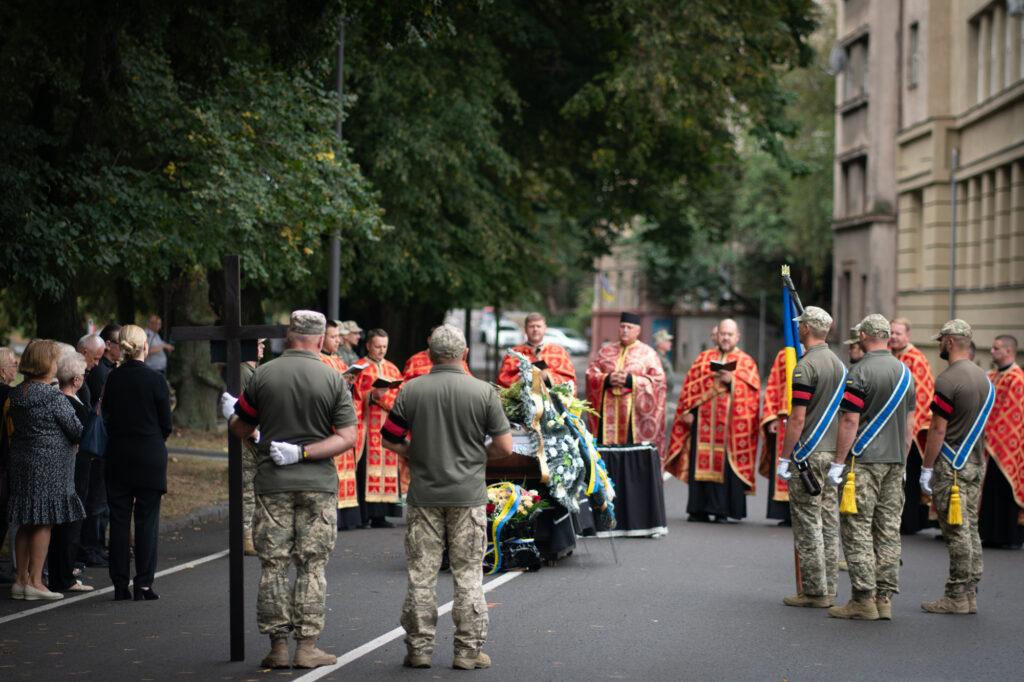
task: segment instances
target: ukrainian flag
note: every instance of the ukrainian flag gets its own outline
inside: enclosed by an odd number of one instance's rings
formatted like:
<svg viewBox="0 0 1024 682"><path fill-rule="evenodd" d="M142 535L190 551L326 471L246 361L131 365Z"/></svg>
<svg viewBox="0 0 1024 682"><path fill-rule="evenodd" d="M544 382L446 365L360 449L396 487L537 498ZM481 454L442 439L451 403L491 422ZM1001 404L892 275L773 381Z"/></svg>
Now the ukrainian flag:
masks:
<svg viewBox="0 0 1024 682"><path fill-rule="evenodd" d="M786 384L786 400L787 414L792 412L792 381L797 360L802 354L797 331L798 323L793 320L799 314L792 299L788 287L783 283L783 322L785 345Z"/></svg>

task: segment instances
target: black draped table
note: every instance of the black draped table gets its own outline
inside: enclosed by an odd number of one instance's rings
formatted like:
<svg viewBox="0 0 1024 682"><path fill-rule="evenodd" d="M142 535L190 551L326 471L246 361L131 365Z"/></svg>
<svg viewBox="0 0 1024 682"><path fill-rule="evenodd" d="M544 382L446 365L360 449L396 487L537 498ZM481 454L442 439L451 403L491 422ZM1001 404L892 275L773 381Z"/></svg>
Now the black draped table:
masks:
<svg viewBox="0 0 1024 682"><path fill-rule="evenodd" d="M599 445L598 448L614 486L616 494L614 501L616 522L616 529L609 531L601 531L596 534L600 537L626 537L659 536L667 533L667 525L661 464L656 447L648 443L632 445Z"/></svg>

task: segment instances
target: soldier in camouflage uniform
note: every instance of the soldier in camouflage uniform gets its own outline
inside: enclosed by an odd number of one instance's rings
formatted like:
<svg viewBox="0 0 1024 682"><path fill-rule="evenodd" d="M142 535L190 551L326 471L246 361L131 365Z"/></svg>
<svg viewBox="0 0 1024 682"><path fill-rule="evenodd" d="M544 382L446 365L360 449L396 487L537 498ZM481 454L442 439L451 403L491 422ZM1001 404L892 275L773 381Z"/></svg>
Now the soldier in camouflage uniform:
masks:
<svg viewBox="0 0 1024 682"><path fill-rule="evenodd" d="M904 500L903 478L907 454L913 434L913 423L916 401L913 378L891 415L859 457L850 456L848 466L844 466L852 447L894 394L903 372L903 364L888 351L889 322L883 315L871 314L856 326L865 355L849 372L840 411L835 457L828 474L828 481L835 486L842 485L852 466L855 476L855 495L857 514L840 514L840 529L843 551L849 566L852 598L846 605L830 607L829 614L837 619L892 620L891 596L899 591L899 566L901 547L899 530Z"/></svg>
<svg viewBox="0 0 1024 682"><path fill-rule="evenodd" d="M977 613L976 593L983 569L982 547L978 526L978 512L983 474L985 469L983 432L976 440L960 470L955 470L944 454L940 457L943 441L957 452L981 412L991 386L984 372L970 360L971 327L964 321L956 319L945 323L934 338L939 341L940 357L948 361L949 367L937 378L931 407L932 415L922 466L920 481L922 489L932 494L940 526L949 555L949 577L946 583L944 596L934 601L922 603L924 611L943 614L962 614ZM961 500L962 523L953 525L947 520L953 484L958 487Z"/></svg>
<svg viewBox="0 0 1024 682"><path fill-rule="evenodd" d="M339 373L319 360L319 351L323 343L326 319L316 311L293 311L284 352L279 358L258 368L238 400L224 393L221 408L232 407L234 412L228 426L232 434L244 440L254 435L258 426L261 435L255 479L256 507L253 541L262 566L256 609L259 631L271 638L271 650L260 665L271 668L311 668L335 663L337 659L314 646L324 624L326 593L325 567L336 538L335 512L338 482L332 457L352 447L356 439L356 417L348 387ZM297 642L294 659L289 661L288 635L293 632ZM288 574L293 563L296 576L293 586Z"/></svg>
<svg viewBox="0 0 1024 682"><path fill-rule="evenodd" d="M436 583L446 539L455 588L452 615L456 628L453 667L467 670L490 667L490 658L481 650L487 634L488 615L482 587L482 568L486 537L486 458L512 454L512 438L498 395L488 384L466 374L462 366L468 350L461 330L450 325L442 325L432 333L429 343L432 371L407 383L400 392L381 431L384 446L407 459L411 475L405 544L409 579L400 622L407 633L405 667L430 668L437 620ZM485 435L492 438L490 445L484 445Z"/></svg>
<svg viewBox="0 0 1024 682"><path fill-rule="evenodd" d="M246 555L256 555L255 547L253 541L253 521L255 510L255 499L254 480L257 468L258 451L254 439L250 438L242 441L241 463L242 475L242 515L243 537L243 550ZM258 339L257 344L257 361L244 361L241 365L241 390L245 391L251 378L255 372L256 367L263 356L265 339ZM230 421L230 414L225 414L225 418Z"/></svg>
<svg viewBox="0 0 1024 682"><path fill-rule="evenodd" d="M828 406L841 388L844 372L842 363L830 349L825 341L832 324L832 317L820 307L808 306L797 320L799 339L806 351L795 368L792 381L792 408L777 469L778 477L789 482L792 474L790 459L798 444L806 444L816 431L821 437L805 460L811 473L819 483L823 483L834 456L836 427L836 411L829 413ZM834 604L838 567L838 548L837 493L835 487L824 484L819 495L811 496L802 481L794 481L789 484L790 507L795 546L799 557L802 589L800 594L784 597L784 604L791 606L826 608Z"/></svg>

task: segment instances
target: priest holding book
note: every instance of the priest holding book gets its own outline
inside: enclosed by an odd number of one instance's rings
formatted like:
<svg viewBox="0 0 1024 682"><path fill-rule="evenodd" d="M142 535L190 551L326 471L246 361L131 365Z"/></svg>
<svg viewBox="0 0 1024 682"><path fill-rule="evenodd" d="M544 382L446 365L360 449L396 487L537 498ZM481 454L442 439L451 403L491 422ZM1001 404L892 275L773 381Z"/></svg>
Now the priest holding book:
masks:
<svg viewBox="0 0 1024 682"><path fill-rule="evenodd" d="M741 519L746 517L745 495L755 493L754 469L758 444L760 380L755 360L737 347L740 337L737 322L725 318L718 326L717 347L701 353L688 372L683 385L673 426L665 470L689 484L688 520L725 523L730 518Z"/></svg>
<svg viewBox="0 0 1024 682"><path fill-rule="evenodd" d="M561 346L544 342L547 327L545 317L537 312L530 312L525 319L524 326L527 342L512 349L530 359L534 367L541 372L541 376L547 386L569 382L576 383L575 368L569 355ZM497 378L498 385L507 388L520 379L519 360L511 355L506 355L504 359Z"/></svg>
<svg viewBox="0 0 1024 682"><path fill-rule="evenodd" d="M367 355L356 364L366 366L357 376L353 384L353 398L359 419L356 449L358 454L357 475L359 502L363 525L375 528L389 528L394 526L384 518L388 516L401 517L402 511L398 504L400 490L408 485L407 472L400 473L397 454L383 448L380 430L387 418L403 380L402 374L396 365L385 359L389 341L387 332L382 329L372 329L367 332Z"/></svg>

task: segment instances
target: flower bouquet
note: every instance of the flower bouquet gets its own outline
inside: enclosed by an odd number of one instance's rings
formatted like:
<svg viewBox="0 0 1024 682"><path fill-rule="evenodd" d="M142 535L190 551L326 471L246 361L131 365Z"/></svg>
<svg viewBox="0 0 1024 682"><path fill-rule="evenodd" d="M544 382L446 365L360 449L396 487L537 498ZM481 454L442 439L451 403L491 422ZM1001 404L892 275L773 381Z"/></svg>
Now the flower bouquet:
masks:
<svg viewBox="0 0 1024 682"><path fill-rule="evenodd" d="M503 570L524 569L534 571L540 569L541 557L533 539L534 519L541 509L551 504L535 490L529 490L510 482L503 482L487 487L488 499L487 509L488 521L488 545L485 553L484 566L485 573L495 573Z"/></svg>

